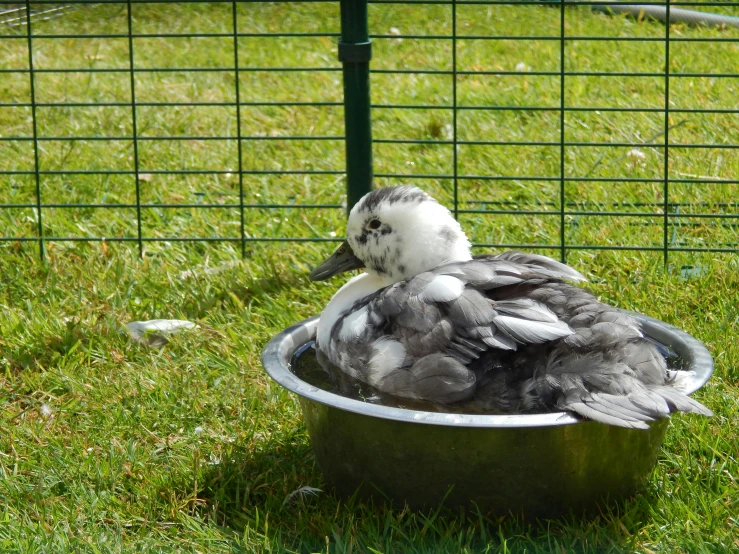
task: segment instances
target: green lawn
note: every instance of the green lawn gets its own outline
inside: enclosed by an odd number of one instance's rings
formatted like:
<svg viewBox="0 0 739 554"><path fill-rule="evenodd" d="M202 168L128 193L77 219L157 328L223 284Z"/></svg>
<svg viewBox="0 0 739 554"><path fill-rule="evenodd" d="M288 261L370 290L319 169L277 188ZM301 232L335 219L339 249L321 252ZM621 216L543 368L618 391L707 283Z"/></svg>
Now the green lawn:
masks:
<svg viewBox="0 0 739 554"><path fill-rule="evenodd" d="M727 552L739 549L739 346L739 260L736 254L673 252L664 267L661 253L572 249L567 260L587 275L602 300L672 322L705 342L717 360L714 378L695 396L716 412L714 418L674 417L660 459L643 494L598 515L535 523L458 510L417 513L337 499L329 492L285 502L301 486L326 488L313 458L296 400L268 380L259 363L260 350L269 338L292 322L318 313L340 282L309 283L306 273L333 245L320 243L246 243L243 261L240 242L145 242L143 259L135 242L48 242L46 260L40 263L35 242L0 241L0 550L26 552L266 552ZM193 140L139 140L143 236L150 238L240 237L239 186L237 141L205 138L237 135L236 106L149 106L137 107L137 132L143 137L188 136ZM344 199L342 140L284 140L289 136L342 136L344 112L340 106L242 106L240 110L244 170L327 170L336 174L244 175L244 201L249 204L340 204ZM638 212L638 216L568 215L564 231L568 245L662 247L663 185L628 180L664 177L663 148L644 145L642 159L626 155L632 146L567 146L564 160L567 177L606 177L614 182L567 181L568 210ZM670 143L709 146L669 149L670 198L685 213L720 216L671 219L668 244L677 247L737 246L736 205L739 175L737 149L712 146L739 144L739 114L671 113ZM463 179L459 188L460 208L559 210L559 182L530 177L560 176L560 146L462 145L457 156L460 175L511 176L504 180ZM460 105L560 106L560 77L529 73L559 70L559 41L459 39L458 69L514 71L520 62L531 69L518 75L460 77L456 88ZM39 182L43 204L85 204L43 208L43 229L48 237L136 238L136 207L94 208L93 204L135 204L135 178L126 174L93 175L44 174ZM451 31L448 5L370 5L371 33L389 37L375 39L374 69L451 69L450 41L398 39L394 33L445 35ZM549 142L560 140L559 112L463 110L457 114L461 140ZM341 101L341 72L242 72L239 83L241 102ZM663 140L663 113L600 111L566 113L566 141L641 144ZM664 63L663 42L583 40L567 42L565 65L571 71L660 72ZM458 32L465 35L558 36L560 11L545 6L458 6ZM135 82L137 102L233 102L234 72L141 72ZM665 79L658 77L572 77L566 79L567 106L662 108ZM231 68L234 54L232 38L134 38L136 67ZM245 210L246 237L332 239L343 236L343 209L254 208ZM465 213L459 218L476 243L540 245L539 252L559 255L543 246L560 243L559 215ZM37 107L39 137L127 137L133 132L130 106ZM336 67L334 37L240 38L240 67ZM132 170L135 164L131 140L60 140L42 140L38 158L42 170ZM338 32L338 4L239 4L239 32ZM231 4L133 5L135 33L231 33ZM36 38L33 57L37 68L128 68L128 39ZM131 102L128 73L38 73L35 96L39 102ZM452 148L447 144L376 143L374 168L378 174L452 174ZM372 76L373 104L450 104L453 93L450 76L376 73ZM451 110L376 108L372 119L375 138L449 140ZM0 174L0 237L36 237L36 184L33 176ZM736 109L739 89L737 78L672 77L670 95L672 109ZM739 73L739 42L681 42L671 44L672 73ZM125 5L87 7L34 26L35 34L126 33ZM567 8L568 35L663 38L664 26ZM135 343L119 330L127 321L179 317L199 324L158 350ZM34 169L32 141L0 141L0 171ZM32 136L31 108L0 106L0 138ZM28 75L0 71L0 103L29 102ZM25 39L0 38L0 69L24 69L29 61ZM451 203L451 178L376 178L378 185L412 181ZM678 38L739 38L739 31L672 27ZM190 168L226 171L217 175L156 173ZM680 276L683 265L701 268L690 280Z"/></svg>

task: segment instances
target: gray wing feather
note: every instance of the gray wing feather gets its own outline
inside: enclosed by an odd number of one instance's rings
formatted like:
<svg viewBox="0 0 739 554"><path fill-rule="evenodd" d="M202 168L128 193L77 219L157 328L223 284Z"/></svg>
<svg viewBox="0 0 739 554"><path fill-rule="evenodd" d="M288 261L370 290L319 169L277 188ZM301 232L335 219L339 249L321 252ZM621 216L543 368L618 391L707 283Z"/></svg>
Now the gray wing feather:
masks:
<svg viewBox="0 0 739 554"><path fill-rule="evenodd" d="M468 398L474 393L476 380L475 375L456 359L440 353L436 353L424 357L415 362L409 371L413 381L412 389L416 398L445 403L452 403Z"/></svg>
<svg viewBox="0 0 739 554"><path fill-rule="evenodd" d="M402 312L404 307L407 303L410 296L405 287L401 288L400 283L387 288L378 300L379 305L382 313L389 317L396 316Z"/></svg>
<svg viewBox="0 0 739 554"><path fill-rule="evenodd" d="M612 394L595 392L591 394L593 402L607 407L616 412L620 413L625 418L631 418L632 420L653 421L658 415L633 403L629 397Z"/></svg>
<svg viewBox="0 0 739 554"><path fill-rule="evenodd" d="M558 407L573 411L584 417L610 425L639 429L649 429L648 423L623 418L618 415L612 414L608 409L590 405L583 402L573 401L568 399L564 402L558 403Z"/></svg>
<svg viewBox="0 0 739 554"><path fill-rule="evenodd" d="M448 303L446 306L448 317L454 322L466 327L471 325L478 326L491 323L498 314L491 306L487 299L479 292L472 288L466 288L460 297Z"/></svg>
<svg viewBox="0 0 739 554"><path fill-rule="evenodd" d="M656 417L667 417L670 412L670 407L663 397L656 393L645 388L646 389L629 394L629 400L635 405L653 414L660 414Z"/></svg>
<svg viewBox="0 0 739 554"><path fill-rule="evenodd" d="M470 337L477 339L492 348L504 350L517 350L517 343L506 335L499 333L496 327L494 331L491 326L479 326L477 327L466 328L462 330Z"/></svg>
<svg viewBox="0 0 739 554"><path fill-rule="evenodd" d="M511 338L523 344L540 344L561 338L572 334L573 331L564 323L559 321L555 322L550 322L532 321L509 316L501 316L495 318L494 323L499 329Z"/></svg>
<svg viewBox="0 0 739 554"><path fill-rule="evenodd" d="M444 318L437 323L429 333L419 333L414 330L401 328L396 329L395 333L404 345L409 353L416 358L422 357L431 352L441 352L445 350L450 342L453 334L453 327L450 321Z"/></svg>
<svg viewBox="0 0 739 554"><path fill-rule="evenodd" d="M455 350L466 358L470 360L476 359L480 357L480 352L472 348L469 348L460 342L455 340L450 343L449 347Z"/></svg>
<svg viewBox="0 0 739 554"><path fill-rule="evenodd" d="M479 352L483 352L488 349L487 345L483 342L475 340L471 340L460 336L455 336L454 341L459 343L467 347L475 350Z"/></svg>
<svg viewBox="0 0 739 554"><path fill-rule="evenodd" d="M482 287L491 282L496 278L496 269L491 264L475 261L470 261L462 264L453 262L439 267L436 272L446 275L452 275L462 280L468 285L475 287Z"/></svg>
<svg viewBox="0 0 739 554"><path fill-rule="evenodd" d="M431 331L436 324L440 321L442 316L438 307L434 304L426 303L421 301L416 297L410 297L401 311L397 316L396 323L404 328L414 330L420 333L427 333Z"/></svg>
<svg viewBox="0 0 739 554"><path fill-rule="evenodd" d="M517 298L515 299L497 301L494 304L495 309L499 312L506 315L512 315L520 318L543 322L558 322L557 316L543 304L528 298Z"/></svg>
<svg viewBox="0 0 739 554"><path fill-rule="evenodd" d="M541 272L545 271L553 277L559 279L569 280L577 282L588 281L584 276L574 269L557 261L545 256L514 251L510 251L495 255L493 259L510 261L518 264L522 264L537 267Z"/></svg>
<svg viewBox="0 0 739 554"><path fill-rule="evenodd" d="M663 386L655 390L670 406L675 411L690 412L712 417L713 412L702 404L686 395L680 392L665 386Z"/></svg>
<svg viewBox="0 0 739 554"><path fill-rule="evenodd" d="M481 290L487 290L521 283L525 280L524 273L530 272L529 268L521 266L517 267L507 262L496 261L491 258L461 262L456 262L443 265L435 269L434 273L453 276L462 281L468 286Z"/></svg>

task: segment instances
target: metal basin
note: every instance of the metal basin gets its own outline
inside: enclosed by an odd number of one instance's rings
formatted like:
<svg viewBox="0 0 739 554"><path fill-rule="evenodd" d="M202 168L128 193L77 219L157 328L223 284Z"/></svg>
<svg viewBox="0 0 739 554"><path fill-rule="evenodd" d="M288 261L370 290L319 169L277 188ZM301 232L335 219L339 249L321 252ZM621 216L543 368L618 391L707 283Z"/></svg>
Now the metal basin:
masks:
<svg viewBox="0 0 739 554"><path fill-rule="evenodd" d="M656 421L649 430L626 429L583 420L564 412L530 415L474 415L434 413L369 404L324 391L297 378L290 370L290 361L298 348L315 337L318 317L313 317L284 330L268 343L261 356L266 372L278 383L298 395L314 452L325 478L340 496L357 495L419 508L444 504L452 506L477 506L484 512L522 514L528 517L554 517L572 511L579 514L600 504L632 495L644 484L655 464L669 420ZM713 371L713 358L700 342L669 324L638 314L631 314L641 322L645 334L674 350L695 374L688 392L693 392L706 383ZM676 414L672 417L696 417Z"/></svg>

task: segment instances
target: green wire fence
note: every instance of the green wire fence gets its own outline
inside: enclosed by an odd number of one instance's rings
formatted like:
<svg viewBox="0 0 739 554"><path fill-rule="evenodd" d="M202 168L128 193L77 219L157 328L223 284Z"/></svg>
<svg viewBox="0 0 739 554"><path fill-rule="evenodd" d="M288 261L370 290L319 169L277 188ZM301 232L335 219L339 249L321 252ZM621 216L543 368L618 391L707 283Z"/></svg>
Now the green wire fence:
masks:
<svg viewBox="0 0 739 554"><path fill-rule="evenodd" d="M484 0L343 0L339 2L192 2L47 0L43 2L0 2L0 249L35 242L42 257L48 244L75 242L134 243L140 252L156 244L176 242L221 242L236 245L245 256L250 243L339 241L345 210L374 185L413 183L427 189L448 205L472 232L475 246L531 249L566 258L568 253L601 250L641 250L659 253L667 263L670 252L736 252L739 241L739 31L732 23L739 10L737 2L643 2L644 9L626 18L622 2L593 3ZM711 26L667 25L641 17L649 7L662 7L667 21L673 8L720 14L726 23Z"/></svg>

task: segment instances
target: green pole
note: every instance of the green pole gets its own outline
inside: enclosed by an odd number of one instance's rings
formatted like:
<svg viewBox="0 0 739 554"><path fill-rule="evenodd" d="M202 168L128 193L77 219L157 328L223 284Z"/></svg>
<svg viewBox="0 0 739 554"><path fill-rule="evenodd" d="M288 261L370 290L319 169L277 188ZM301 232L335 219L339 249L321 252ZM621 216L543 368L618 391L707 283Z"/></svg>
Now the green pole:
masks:
<svg viewBox="0 0 739 554"><path fill-rule="evenodd" d="M351 210L352 206L365 194L371 190L373 181L369 66L372 53L368 29L368 0L341 0L341 37L338 47L338 56L343 65L343 76L347 186L347 210Z"/></svg>

